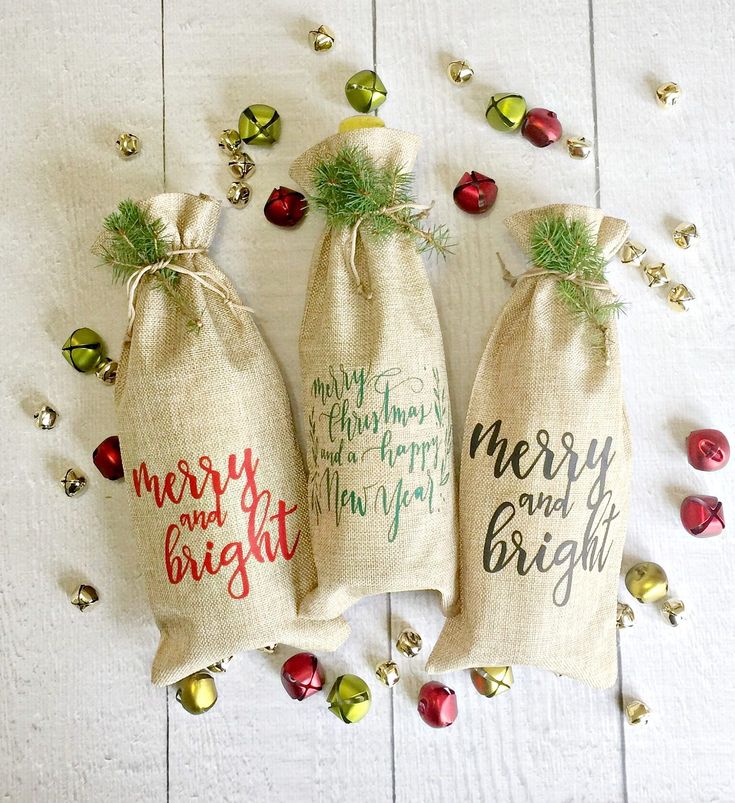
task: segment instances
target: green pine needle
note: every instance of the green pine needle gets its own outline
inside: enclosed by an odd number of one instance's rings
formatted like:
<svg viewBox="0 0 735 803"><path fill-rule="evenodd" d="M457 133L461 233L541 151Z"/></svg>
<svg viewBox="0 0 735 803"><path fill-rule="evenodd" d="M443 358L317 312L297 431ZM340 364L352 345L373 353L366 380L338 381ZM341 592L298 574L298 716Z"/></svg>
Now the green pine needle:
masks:
<svg viewBox="0 0 735 803"><path fill-rule="evenodd" d="M530 255L533 266L560 274L574 274L577 279L598 283L605 283L605 261L601 249L587 223L578 219L569 220L562 215L551 215L538 221L532 230ZM599 290L573 281L560 280L557 284L557 293L573 313L589 320L601 336L600 346L607 349L607 329L610 319L624 312L625 304L620 301L602 301Z"/></svg>
<svg viewBox="0 0 735 803"><path fill-rule="evenodd" d="M394 164L379 168L364 147L352 146L340 149L333 157L316 166L313 172L315 190L310 199L311 204L325 213L329 225L335 228L353 227L359 220L366 231L377 240L401 233L415 240L419 252L435 252L446 258L455 246L445 225L425 226L424 221L427 211L408 208L386 213L386 209L416 202L412 194L413 175Z"/></svg>

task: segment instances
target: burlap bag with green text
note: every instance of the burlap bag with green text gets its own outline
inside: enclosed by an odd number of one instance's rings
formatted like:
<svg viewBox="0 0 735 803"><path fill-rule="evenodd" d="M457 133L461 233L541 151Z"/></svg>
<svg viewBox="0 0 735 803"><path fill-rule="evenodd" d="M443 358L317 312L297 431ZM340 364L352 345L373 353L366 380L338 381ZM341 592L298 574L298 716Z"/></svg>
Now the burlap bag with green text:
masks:
<svg viewBox="0 0 735 803"><path fill-rule="evenodd" d="M219 217L220 203L204 196L164 193L140 205L151 219L161 219L179 267L177 290L181 304L198 312L200 329L193 332L171 298L156 285L155 268L141 276L133 301L134 319L129 339L123 345L115 391L119 435L134 527L149 598L161 636L151 675L156 685L169 684L226 656L278 642L315 650L334 650L349 632L342 620L318 622L304 619L297 614L298 601L315 586L316 577L309 538L305 473L295 435L288 397L279 369L236 291L207 254Z"/></svg>
<svg viewBox="0 0 735 803"><path fill-rule="evenodd" d="M626 530L631 462L631 447L622 393L617 334L613 317L607 324L603 343L595 343L589 320L573 313L559 294L558 276L531 269L518 281L493 330L478 370L467 416L461 456L459 509L461 538L460 615L447 621L426 668L433 673L472 667L526 664L544 668L602 688L613 684L617 674L615 620L618 579ZM506 223L524 253L529 254L533 227L544 216L557 215L586 222L606 263L621 246L628 234L628 224L586 207L559 205L514 214ZM605 287L594 292L612 296Z"/></svg>
<svg viewBox="0 0 735 803"><path fill-rule="evenodd" d="M304 614L321 618L336 616L362 597L379 593L424 589L439 590L445 611L454 603L456 584L456 521L451 416L442 338L431 289L415 241L399 235L376 239L359 226L326 228L313 258L299 343L306 428L310 520L319 585L301 604ZM417 136L381 127L334 135L309 150L295 162L290 173L310 194L314 188L314 168L347 146L361 149L378 165L394 164L411 171L418 148Z"/></svg>

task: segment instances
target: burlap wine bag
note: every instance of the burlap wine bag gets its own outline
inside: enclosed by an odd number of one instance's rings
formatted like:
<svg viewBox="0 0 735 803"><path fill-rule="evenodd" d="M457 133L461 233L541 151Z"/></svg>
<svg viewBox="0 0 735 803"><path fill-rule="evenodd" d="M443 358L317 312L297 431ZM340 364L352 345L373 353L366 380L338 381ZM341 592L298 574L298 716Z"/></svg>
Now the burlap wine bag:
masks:
<svg viewBox="0 0 735 803"><path fill-rule="evenodd" d="M445 611L453 605L456 591L457 541L451 417L442 337L433 296L416 243L406 236L373 237L359 221L355 226L327 226L313 256L299 344L307 441L309 511L318 585L300 607L307 616L335 617L363 596L420 589L439 590ZM345 148L357 148L379 166L396 165L410 172L419 146L415 135L385 128L372 128L334 135L307 151L292 165L291 176L311 194L314 190L314 169Z"/></svg>
<svg viewBox="0 0 735 803"><path fill-rule="evenodd" d="M518 281L492 332L476 375L462 444L459 497L461 548L459 616L447 621L426 667L432 673L472 667L523 664L541 667L603 688L613 684L617 673L615 623L617 588L626 528L631 464L631 448L622 392L615 318L609 320L604 348L591 342L589 320L573 314L559 295L556 276L532 268ZM528 255L533 225L544 216L555 215L586 221L606 263L627 238L628 225L585 206L557 205L515 214L505 222L523 251ZM594 290L611 297L609 289Z"/></svg>
<svg viewBox="0 0 735 803"><path fill-rule="evenodd" d="M150 219L161 219L176 255L179 304L156 285L155 268L141 274L131 302L134 315L129 339L123 345L115 391L119 435L133 522L149 598L161 635L151 674L155 685L169 684L228 655L278 642L315 650L336 649L348 632L344 621L310 621L297 615L298 602L315 586L316 578L309 538L305 473L294 431L288 396L277 365L234 288L206 253L220 217L220 203L205 196L163 193L140 205ZM193 333L180 307L197 310L201 327Z"/></svg>

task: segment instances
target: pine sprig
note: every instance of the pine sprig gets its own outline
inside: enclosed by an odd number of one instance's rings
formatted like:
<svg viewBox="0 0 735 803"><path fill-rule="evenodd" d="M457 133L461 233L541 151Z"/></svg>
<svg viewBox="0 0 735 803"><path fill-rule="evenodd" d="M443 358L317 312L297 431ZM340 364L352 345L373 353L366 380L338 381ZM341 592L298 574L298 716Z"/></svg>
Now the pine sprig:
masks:
<svg viewBox="0 0 735 803"><path fill-rule="evenodd" d="M605 262L602 251L588 225L580 219L568 219L560 215L551 215L538 221L532 230L530 256L533 266L559 274L574 275L575 280L562 280L557 283L557 291L560 297L573 313L588 319L600 335L600 347L607 349L608 336L607 329L610 319L624 311L625 305L619 300L605 301L601 298L599 289L585 285L584 282L605 283Z"/></svg>
<svg viewBox="0 0 735 803"><path fill-rule="evenodd" d="M413 175L394 164L378 167L363 147L352 146L340 149L333 157L317 165L313 172L315 189L310 199L311 204L325 213L329 225L335 228L354 227L358 222L373 237L378 240L396 234L403 234L415 240L419 252L435 252L445 258L454 248L447 226L441 225L427 226L424 222L428 211L409 208L394 209L416 203L412 193Z"/></svg>
<svg viewBox="0 0 735 803"><path fill-rule="evenodd" d="M151 219L138 204L128 199L119 203L118 208L104 219L103 232L92 249L92 253L102 259L102 265L112 267L113 281L124 282L142 268L153 265L170 258L174 244L164 236L165 227L161 219ZM174 270L163 267L153 274L157 287L168 296L182 314L186 315L188 327L195 332L201 328L200 314L182 299L179 286L180 275Z"/></svg>

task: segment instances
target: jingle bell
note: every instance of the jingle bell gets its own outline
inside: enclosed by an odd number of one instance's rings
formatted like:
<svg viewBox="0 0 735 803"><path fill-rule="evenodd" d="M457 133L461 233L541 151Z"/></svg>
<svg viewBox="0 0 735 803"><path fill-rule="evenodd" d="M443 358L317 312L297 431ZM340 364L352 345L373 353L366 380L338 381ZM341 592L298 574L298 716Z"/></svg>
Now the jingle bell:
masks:
<svg viewBox="0 0 735 803"><path fill-rule="evenodd" d="M520 127L525 117L527 108L525 99L520 95L509 93L501 93L492 96L486 109L486 120L495 129L501 131L514 131Z"/></svg>
<svg viewBox="0 0 735 803"><path fill-rule="evenodd" d="M647 250L645 246L637 242L631 240L627 240L622 247L619 253L620 261L624 264L631 264L636 266L640 264L642 258L645 254Z"/></svg>
<svg viewBox="0 0 735 803"><path fill-rule="evenodd" d="M510 690L514 680L512 666L492 666L490 667L479 667L471 669L471 680L477 692L485 697L492 698L500 695Z"/></svg>
<svg viewBox="0 0 735 803"><path fill-rule="evenodd" d="M84 326L73 331L62 347L62 353L69 364L79 372L87 373L98 368L103 360L104 344L101 338L95 331Z"/></svg>
<svg viewBox="0 0 735 803"><path fill-rule="evenodd" d="M672 82L668 82L660 85L656 90L656 95L658 103L664 107L672 107L677 104L681 96L681 90L678 84Z"/></svg>
<svg viewBox="0 0 735 803"><path fill-rule="evenodd" d="M649 707L644 702L637 700L633 700L626 705L625 711L628 723L632 725L643 725L648 724L651 711Z"/></svg>
<svg viewBox="0 0 735 803"><path fill-rule="evenodd" d="M356 723L365 717L370 709L371 701L371 695L368 685L359 677L351 674L347 674L338 677L334 682L327 698L329 710L345 723L350 724Z"/></svg>
<svg viewBox="0 0 735 803"><path fill-rule="evenodd" d="M696 537L710 537L720 534L725 528L724 512L722 504L716 497L705 495L694 495L686 497L682 502L680 509L680 518L685 529L692 535Z"/></svg>
<svg viewBox="0 0 735 803"><path fill-rule="evenodd" d="M668 594L668 580L665 570L655 562L639 562L629 569L625 578L626 587L633 597L642 603L649 603L661 601Z"/></svg>
<svg viewBox="0 0 735 803"><path fill-rule="evenodd" d="M234 129L226 129L222 131L218 144L220 148L228 154L233 155L238 154L241 144L241 139L238 131Z"/></svg>
<svg viewBox="0 0 735 803"><path fill-rule="evenodd" d="M186 677L177 683L176 699L187 712L194 715L204 714L214 706L218 698L216 686L214 679L207 671L201 670Z"/></svg>
<svg viewBox="0 0 735 803"><path fill-rule="evenodd" d="M417 710L422 720L431 727L436 728L448 727L454 723L458 714L457 698L455 691L438 681L431 681L424 684L420 689Z"/></svg>
<svg viewBox="0 0 735 803"><path fill-rule="evenodd" d="M71 603L82 612L87 608L95 604L100 600L97 591L93 586L85 584L80 584L71 599Z"/></svg>
<svg viewBox="0 0 735 803"><path fill-rule="evenodd" d="M287 187L282 186L273 189L264 206L264 215L269 222L280 227L289 228L294 227L302 220L308 209L308 202L303 194Z"/></svg>
<svg viewBox="0 0 735 803"><path fill-rule="evenodd" d="M677 225L673 231L672 235L674 243L680 248L687 249L692 245L694 240L699 237L696 224L683 222Z"/></svg>
<svg viewBox="0 0 735 803"><path fill-rule="evenodd" d="M250 156L242 151L232 155L228 162L228 167L233 176L238 179L242 179L246 178L254 172L255 168L255 164Z"/></svg>
<svg viewBox="0 0 735 803"><path fill-rule="evenodd" d="M400 680L400 675L397 664L391 660L387 660L380 663L376 668L376 675L385 686L392 687Z"/></svg>
<svg viewBox="0 0 735 803"><path fill-rule="evenodd" d="M371 70L363 70L354 74L345 84L345 94L350 105L357 111L361 113L368 113L376 109L384 103L387 98L387 89L376 73Z"/></svg>
<svg viewBox="0 0 735 803"><path fill-rule="evenodd" d="M118 368L118 362L106 356L95 370L95 374L98 380L108 385L114 385L116 380Z"/></svg>
<svg viewBox="0 0 735 803"><path fill-rule="evenodd" d="M466 61L462 60L458 60L450 62L447 68L447 73L450 80L457 85L461 85L469 82L474 75L474 71Z"/></svg>
<svg viewBox="0 0 735 803"><path fill-rule="evenodd" d="M333 47L335 40L333 32L326 25L320 25L318 28L309 32L309 42L312 49L316 52L325 52L329 50Z"/></svg>
<svg viewBox="0 0 735 803"><path fill-rule="evenodd" d="M497 186L494 180L476 171L471 171L463 174L453 192L453 199L458 207L469 214L481 214L490 210L496 201L498 192Z"/></svg>
<svg viewBox="0 0 735 803"><path fill-rule="evenodd" d="M288 695L293 699L301 701L321 690L324 686L325 678L323 670L316 656L308 652L301 652L290 657L283 664L281 670L281 681Z"/></svg>
<svg viewBox="0 0 735 803"><path fill-rule="evenodd" d="M584 137L569 137L566 141L567 149L570 157L579 160L585 159L590 155L592 148L592 142Z"/></svg>
<svg viewBox="0 0 735 803"><path fill-rule="evenodd" d="M103 477L109 480L116 480L124 478L124 472L120 448L120 444L118 436L110 436L101 442L94 451L92 455L93 462Z"/></svg>
<svg viewBox="0 0 735 803"><path fill-rule="evenodd" d="M690 465L696 469L703 471L714 471L722 469L727 465L730 455L730 446L727 438L721 431L714 429L693 430L686 439L687 455Z"/></svg>
<svg viewBox="0 0 735 803"><path fill-rule="evenodd" d="M635 621L635 615L633 609L628 604L618 601L616 615L616 625L617 629L622 629L632 627Z"/></svg>
<svg viewBox="0 0 735 803"><path fill-rule="evenodd" d="M683 601L679 599L667 599L661 607L661 614L671 627L677 627L685 621L686 617L686 610Z"/></svg>
<svg viewBox="0 0 735 803"><path fill-rule="evenodd" d="M250 200L251 192L250 186L246 182L240 181L235 181L230 184L227 193L227 199L235 208L242 208L246 206Z"/></svg>
<svg viewBox="0 0 735 803"><path fill-rule="evenodd" d="M34 415L34 420L37 428L44 430L49 430L54 428L57 422L58 416L57 412L48 405L43 405Z"/></svg>
<svg viewBox="0 0 735 803"><path fill-rule="evenodd" d="M214 673L222 673L226 672L229 666L233 659L233 656L229 656L220 660L207 667L207 671Z"/></svg>
<svg viewBox="0 0 735 803"><path fill-rule="evenodd" d="M262 647L258 648L258 651L264 654L269 655L273 655L276 651L278 647L278 643L273 643L275 644L266 645Z"/></svg>
<svg viewBox="0 0 735 803"><path fill-rule="evenodd" d="M659 287L669 283L669 277L667 271L667 266L663 263L655 263L643 262L641 266L644 277L649 287Z"/></svg>
<svg viewBox="0 0 735 803"><path fill-rule="evenodd" d="M65 493L67 497L74 497L80 495L85 489L87 482L85 477L81 474L77 474L75 470L70 468L66 472L64 477L61 481Z"/></svg>
<svg viewBox="0 0 735 803"><path fill-rule="evenodd" d="M687 311L689 308L689 302L694 301L694 296L684 284L676 284L670 289L668 296L668 301L672 306L681 311Z"/></svg>
<svg viewBox="0 0 735 803"><path fill-rule="evenodd" d="M410 629L405 629L400 634L396 642L396 647L400 653L406 657L415 657L421 651L422 645L422 638L418 633Z"/></svg>
<svg viewBox="0 0 735 803"><path fill-rule="evenodd" d="M136 135L129 133L121 133L117 139L116 144L119 154L123 158L129 158L135 155L139 152L139 141Z"/></svg>
<svg viewBox="0 0 735 803"><path fill-rule="evenodd" d="M271 146L280 139L281 131L281 119L275 108L266 104L253 104L242 111L239 120L239 133L242 140L245 144L250 144Z"/></svg>
<svg viewBox="0 0 735 803"><path fill-rule="evenodd" d="M559 140L562 134L562 127L555 112L542 108L533 108L527 112L521 128L522 136L538 148L546 147Z"/></svg>

